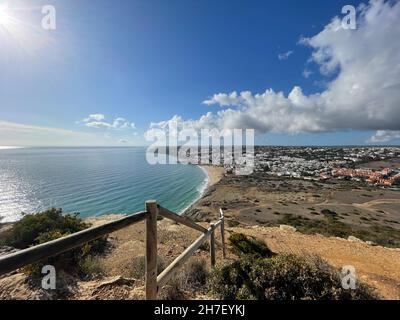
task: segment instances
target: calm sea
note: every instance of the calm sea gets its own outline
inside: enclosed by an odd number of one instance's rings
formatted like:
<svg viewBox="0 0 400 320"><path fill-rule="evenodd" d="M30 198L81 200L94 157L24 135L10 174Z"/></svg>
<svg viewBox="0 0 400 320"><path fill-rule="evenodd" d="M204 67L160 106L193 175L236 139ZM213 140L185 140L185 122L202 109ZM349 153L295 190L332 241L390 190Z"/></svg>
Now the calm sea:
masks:
<svg viewBox="0 0 400 320"><path fill-rule="evenodd" d="M145 199L155 199L164 206L176 212L181 212L201 196L207 182L207 176L199 167L188 165L150 165L146 162L145 153L145 148L25 148L17 149L0 150L0 214L1 222L15 221L21 217L21 213L34 213L52 207L62 208L66 212L80 212L82 217L86 217L112 213L131 213L143 210Z"/></svg>

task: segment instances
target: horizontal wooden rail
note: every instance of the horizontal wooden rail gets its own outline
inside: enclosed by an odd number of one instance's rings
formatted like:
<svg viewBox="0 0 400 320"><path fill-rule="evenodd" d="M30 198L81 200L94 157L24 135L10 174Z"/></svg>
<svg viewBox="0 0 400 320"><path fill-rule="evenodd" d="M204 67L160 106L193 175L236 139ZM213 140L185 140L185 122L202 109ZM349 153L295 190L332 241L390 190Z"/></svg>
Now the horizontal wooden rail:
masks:
<svg viewBox="0 0 400 320"><path fill-rule="evenodd" d="M211 265L214 266L215 262L215 230L221 226L221 233L223 253L225 258L224 215L220 209L220 218L216 223L212 223L209 229L204 228L187 217L181 216L157 204L156 200L150 200L146 202L145 211L139 212L98 226L92 227L65 237L54 240L10 254L0 258L0 276L19 268L52 256L57 255L85 244L86 243L133 224L146 219L146 299L156 299L159 288L163 286L178 272L180 267L185 263L202 244L210 238L210 245ZM179 256L157 277L157 216L159 215L196 230L202 232L202 235L197 239Z"/></svg>
<svg viewBox="0 0 400 320"><path fill-rule="evenodd" d="M161 206L157 206L159 207L159 214L164 217L168 219L170 219L178 223L182 224L186 226L204 233L205 232L207 232L207 229L198 224L194 222L190 219L184 216L179 215Z"/></svg>
<svg viewBox="0 0 400 320"><path fill-rule="evenodd" d="M46 258L62 253L80 246L90 241L94 240L135 223L139 222L145 219L147 215L146 211L136 213L108 223L86 229L68 236L54 240L29 248L8 255L4 257L0 258L0 275L10 272L19 268Z"/></svg>
<svg viewBox="0 0 400 320"><path fill-rule="evenodd" d="M179 269L192 255L214 232L216 228L220 226L223 220L219 220L218 222L214 224L203 234L194 242L179 256L157 277L157 284L159 288L165 285L179 270Z"/></svg>

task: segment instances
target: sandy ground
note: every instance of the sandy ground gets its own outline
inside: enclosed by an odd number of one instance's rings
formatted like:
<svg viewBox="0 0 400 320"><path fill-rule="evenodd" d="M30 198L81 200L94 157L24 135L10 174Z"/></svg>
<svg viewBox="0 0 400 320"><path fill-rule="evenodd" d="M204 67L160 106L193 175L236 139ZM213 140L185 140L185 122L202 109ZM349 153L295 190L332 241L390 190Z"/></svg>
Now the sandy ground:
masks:
<svg viewBox="0 0 400 320"><path fill-rule="evenodd" d="M381 189L377 188L371 189L357 186L349 182L344 181L335 183L318 182L279 178L274 178L267 175L247 176L240 177L225 175L222 180L209 188L203 197L187 210L186 214L200 221L216 217L219 208L223 208L231 218L245 224L264 224L278 220L286 214L298 215L310 219L320 219L324 217L319 213L325 208L336 212L341 221L353 225L367 227L376 224L400 230L400 191Z"/></svg>
<svg viewBox="0 0 400 320"><path fill-rule="evenodd" d="M223 167L211 166L201 165L203 166L199 166L204 170L205 170L208 175L209 179L208 184L209 187L214 185L216 184L222 179L225 172L225 170Z"/></svg>

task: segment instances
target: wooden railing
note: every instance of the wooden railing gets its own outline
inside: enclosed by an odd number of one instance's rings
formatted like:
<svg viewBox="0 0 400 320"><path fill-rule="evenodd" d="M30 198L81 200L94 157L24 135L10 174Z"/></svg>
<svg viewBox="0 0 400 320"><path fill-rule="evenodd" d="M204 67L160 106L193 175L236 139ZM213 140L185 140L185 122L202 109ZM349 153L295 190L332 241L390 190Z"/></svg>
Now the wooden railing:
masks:
<svg viewBox="0 0 400 320"><path fill-rule="evenodd" d="M210 247L211 265L214 266L216 261L215 256L215 229L221 228L222 249L224 259L226 255L224 227L224 215L221 209L219 221L210 224L208 229L196 223L187 217L181 216L159 205L153 200L148 200L145 205L146 210L98 226L92 227L65 237L54 240L10 254L0 258L0 276L30 264L41 260L70 250L83 245L88 242L99 238L133 224L146 220L146 268L145 272L146 292L146 298L151 300L156 299L159 289L175 276L180 267L185 263L202 244L210 238ZM196 230L203 233L191 245L157 276L157 216L159 215Z"/></svg>

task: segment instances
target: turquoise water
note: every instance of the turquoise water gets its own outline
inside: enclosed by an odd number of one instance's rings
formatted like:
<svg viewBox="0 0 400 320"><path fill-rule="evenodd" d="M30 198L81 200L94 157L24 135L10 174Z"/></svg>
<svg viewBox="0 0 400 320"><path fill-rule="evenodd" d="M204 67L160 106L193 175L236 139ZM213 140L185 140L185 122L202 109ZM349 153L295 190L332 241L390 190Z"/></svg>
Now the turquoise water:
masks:
<svg viewBox="0 0 400 320"><path fill-rule="evenodd" d="M206 184L207 175L198 167L187 165L149 165L145 158L145 148L26 148L18 149L0 150L0 215L2 222L15 221L21 217L21 212L32 213L52 207L62 208L66 212L80 212L82 217L86 217L112 213L131 213L143 210L145 199L155 199L162 205L176 212L181 212L197 199L201 194Z"/></svg>

